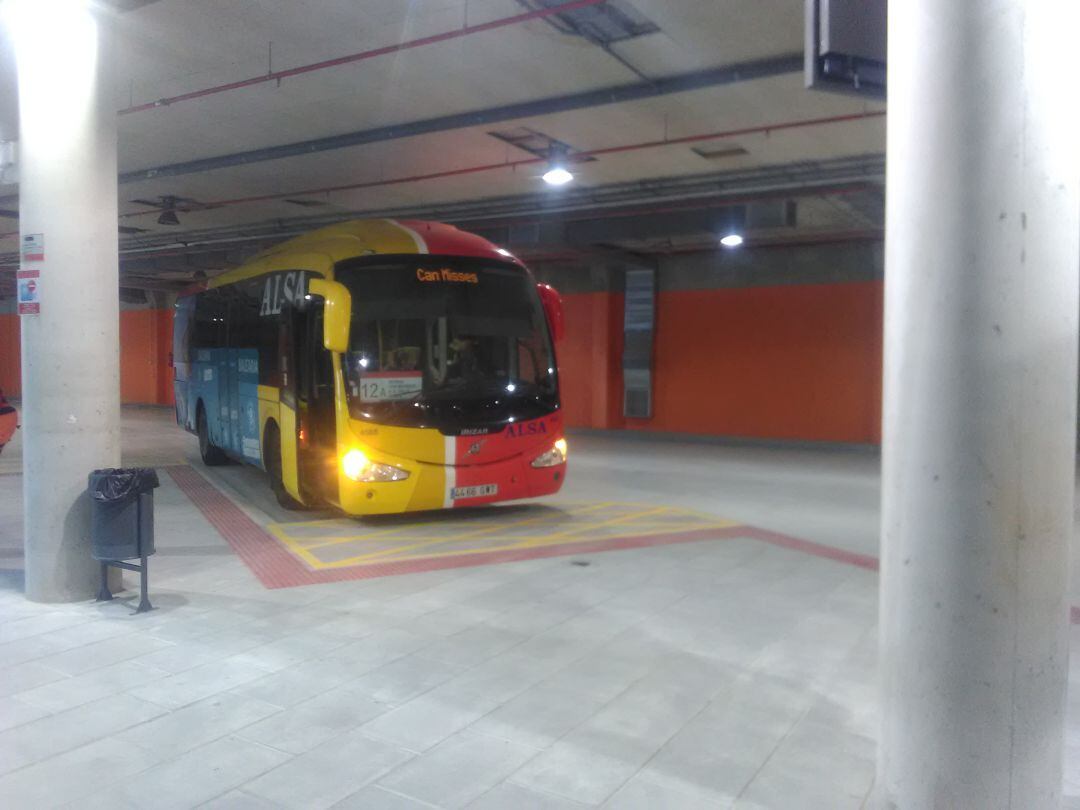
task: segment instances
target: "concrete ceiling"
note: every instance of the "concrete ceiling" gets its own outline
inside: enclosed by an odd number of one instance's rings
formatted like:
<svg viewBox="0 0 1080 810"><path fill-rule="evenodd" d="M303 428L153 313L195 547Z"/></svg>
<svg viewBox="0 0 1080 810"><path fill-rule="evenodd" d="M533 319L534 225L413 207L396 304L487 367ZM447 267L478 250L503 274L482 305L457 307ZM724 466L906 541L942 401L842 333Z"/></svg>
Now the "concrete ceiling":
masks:
<svg viewBox="0 0 1080 810"><path fill-rule="evenodd" d="M533 157L488 133L526 126L582 151L607 150L653 142L650 146L600 154L576 167L576 191L804 164L884 152L884 117L858 117L884 108L861 99L804 90L801 73L790 73L631 100L513 118L285 158L126 182L120 188L122 225L146 230L125 240L156 237L181 242L206 229L247 228L305 217L428 208L488 198L528 197L558 203L558 193L544 190L538 165L472 170ZM799 54L803 43L803 0L632 0L631 5L660 30L603 47L582 37L560 31L547 19L534 19L318 71L122 115L119 119L119 164L126 173L483 110L656 81L718 67ZM509 18L554 1L527 4L512 0L157 0L110 19L116 30L117 110L282 70ZM181 203L180 226L157 225L157 212L133 200L155 200L168 195L208 203L242 200L207 210ZM826 204L805 220L809 227L846 229L865 224L865 214L849 206ZM11 99L13 67L0 40L0 99ZM692 136L742 130L739 134L691 143L665 143ZM0 208L14 208L17 188L0 186ZM0 255L15 251L15 238L0 238ZM850 120L791 126L793 122L842 117ZM314 192L327 186L368 185L334 192ZM694 148L723 154L703 158ZM266 194L281 198L242 202ZM288 199L320 204L305 208Z"/></svg>

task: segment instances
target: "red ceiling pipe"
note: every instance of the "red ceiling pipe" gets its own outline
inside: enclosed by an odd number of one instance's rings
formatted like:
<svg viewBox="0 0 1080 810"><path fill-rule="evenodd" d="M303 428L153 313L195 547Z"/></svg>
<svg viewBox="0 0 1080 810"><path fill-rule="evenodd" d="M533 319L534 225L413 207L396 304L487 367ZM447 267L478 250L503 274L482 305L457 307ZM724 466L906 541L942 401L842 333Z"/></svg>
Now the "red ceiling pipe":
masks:
<svg viewBox="0 0 1080 810"><path fill-rule="evenodd" d="M803 234L791 236L766 236L746 239L742 249L809 246L816 245L868 241L875 242L884 240L884 230L879 228ZM517 255L524 260L531 262L576 260L588 255L601 255L605 252L600 249L583 247L554 252L531 252L526 248L518 248ZM678 255L720 251L716 243L710 242L661 249L645 247L634 248L633 252L645 255ZM178 256L188 254L187 250L181 249L166 249L139 254L136 258L142 259ZM0 266L0 271L15 271L18 265ZM266 241L272 240L274 236L267 236ZM223 245L221 250L228 250L227 245ZM126 253L121 249L121 256Z"/></svg>
<svg viewBox="0 0 1080 810"><path fill-rule="evenodd" d="M769 134L773 132L821 125L869 119L886 116L886 111L871 111L811 119L804 119L767 125L761 125L730 130L719 133L708 133L627 145L596 149L570 155L571 161L576 157L593 157L662 146L700 142L725 137L735 137L747 134Z"/></svg>
<svg viewBox="0 0 1080 810"><path fill-rule="evenodd" d="M417 39L355 53L319 62L279 71L272 71L267 74L132 106L119 111L117 115L126 115L159 108L203 97L340 66L476 34L601 4L607 0L574 0L557 5Z"/></svg>
<svg viewBox="0 0 1080 810"><path fill-rule="evenodd" d="M547 163L547 158L535 157L513 161L508 161L400 177L302 190L298 190L214 201L191 207L177 206L177 212L190 212L225 206L268 201L278 199L389 186L472 174L508 168L514 168ZM592 156L627 152L751 134L765 134L776 131L879 118L885 115L884 110L861 113L774 123L669 139L582 151L570 156L571 160ZM119 216L123 218L161 214L157 208L149 211L130 212Z"/></svg>

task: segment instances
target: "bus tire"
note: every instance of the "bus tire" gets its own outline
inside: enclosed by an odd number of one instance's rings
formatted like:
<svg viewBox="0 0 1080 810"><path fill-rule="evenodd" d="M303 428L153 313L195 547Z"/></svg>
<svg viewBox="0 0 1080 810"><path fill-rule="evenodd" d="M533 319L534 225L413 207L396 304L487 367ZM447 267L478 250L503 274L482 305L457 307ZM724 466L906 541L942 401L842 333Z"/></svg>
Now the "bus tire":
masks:
<svg viewBox="0 0 1080 810"><path fill-rule="evenodd" d="M295 511L305 510L305 505L294 498L287 490L283 482L282 465L282 460L279 429L274 422L270 422L265 430L264 449L264 466L269 477L272 490L279 505L286 510Z"/></svg>
<svg viewBox="0 0 1080 810"><path fill-rule="evenodd" d="M228 458L223 450L212 443L210 439L205 411L200 402L197 413L197 431L199 443L200 456L203 463L208 466L220 466L228 463Z"/></svg>

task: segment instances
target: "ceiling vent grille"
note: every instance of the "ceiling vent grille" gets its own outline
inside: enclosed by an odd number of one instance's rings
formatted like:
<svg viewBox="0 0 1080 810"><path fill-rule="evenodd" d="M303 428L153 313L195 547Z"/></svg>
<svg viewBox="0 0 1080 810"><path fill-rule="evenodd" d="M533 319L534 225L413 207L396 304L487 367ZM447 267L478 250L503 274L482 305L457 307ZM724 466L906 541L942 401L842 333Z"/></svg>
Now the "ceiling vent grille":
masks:
<svg viewBox="0 0 1080 810"><path fill-rule="evenodd" d="M712 161L721 160L749 154L748 150L737 144L714 144L691 148L693 152L704 159Z"/></svg>
<svg viewBox="0 0 1080 810"><path fill-rule="evenodd" d="M548 23L563 33L582 37L598 45L604 46L659 32L661 28L625 0L609 0L604 3L554 15L546 19ZM563 4L566 0L518 0L519 4L531 10L550 8Z"/></svg>
<svg viewBox="0 0 1080 810"><path fill-rule="evenodd" d="M523 126L510 129L493 131L487 133L492 137L539 158L548 159L556 155L568 158L573 158L574 163L590 162L597 159L590 156L579 156L579 150L569 144L538 131Z"/></svg>

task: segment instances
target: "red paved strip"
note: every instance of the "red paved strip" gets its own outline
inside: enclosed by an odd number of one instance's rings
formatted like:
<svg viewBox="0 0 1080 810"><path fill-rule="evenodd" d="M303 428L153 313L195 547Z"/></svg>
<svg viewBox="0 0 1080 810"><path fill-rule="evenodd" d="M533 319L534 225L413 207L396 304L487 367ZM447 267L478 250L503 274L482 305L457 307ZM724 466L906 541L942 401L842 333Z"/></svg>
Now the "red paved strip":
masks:
<svg viewBox="0 0 1080 810"><path fill-rule="evenodd" d="M306 579L302 574L310 572L271 535L261 527L204 477L189 466L166 467L171 478L222 536L266 588L277 588L316 583L318 579Z"/></svg>
<svg viewBox="0 0 1080 810"><path fill-rule="evenodd" d="M204 477L188 465L166 467L172 479L217 530L265 587L272 589L354 580L527 560L650 547L728 538L748 538L866 570L877 571L880 565L877 558L745 525L716 529L697 530L670 534L622 537L530 548L487 552L450 557L424 558L316 571L309 568ZM1071 623L1080 625L1080 606L1072 606Z"/></svg>
<svg viewBox="0 0 1080 810"><path fill-rule="evenodd" d="M879 560L874 557L853 552L749 526L745 526L740 536L748 536L761 541L789 549L853 566L875 571L879 571Z"/></svg>

